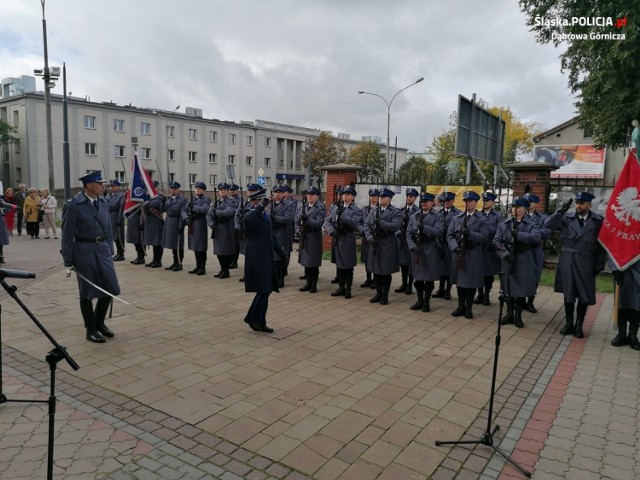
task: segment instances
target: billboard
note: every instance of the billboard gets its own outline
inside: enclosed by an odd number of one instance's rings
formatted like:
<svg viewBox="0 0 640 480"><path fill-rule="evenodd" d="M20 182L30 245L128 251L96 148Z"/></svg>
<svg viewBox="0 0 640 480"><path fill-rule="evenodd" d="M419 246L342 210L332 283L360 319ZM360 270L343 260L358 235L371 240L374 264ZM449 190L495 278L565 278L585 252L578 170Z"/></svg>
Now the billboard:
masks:
<svg viewBox="0 0 640 480"><path fill-rule="evenodd" d="M475 93L471 101L460 94L459 98L455 145L455 151L456 155L497 163L501 163L504 142L505 128L505 121L475 103Z"/></svg>
<svg viewBox="0 0 640 480"><path fill-rule="evenodd" d="M605 149L598 149L589 143L582 145L536 145L534 148L534 160L559 167L559 168L551 173L551 178L589 178L600 179L604 177Z"/></svg>

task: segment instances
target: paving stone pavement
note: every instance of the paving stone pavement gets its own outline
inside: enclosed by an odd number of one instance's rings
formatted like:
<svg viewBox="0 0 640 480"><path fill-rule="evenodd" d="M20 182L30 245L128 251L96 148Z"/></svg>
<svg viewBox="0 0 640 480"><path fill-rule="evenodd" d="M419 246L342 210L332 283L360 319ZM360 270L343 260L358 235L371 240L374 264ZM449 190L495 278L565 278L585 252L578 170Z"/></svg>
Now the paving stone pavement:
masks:
<svg viewBox="0 0 640 480"><path fill-rule="evenodd" d="M59 266L58 242L12 237L12 245L5 247L6 267L39 272L37 280L15 281L19 296L82 367L74 373L64 361L58 365L55 478L146 479L180 478L319 479L519 478L486 446L435 447L434 440L479 438L486 429L498 305L475 307L476 318L470 321L450 318L451 302L433 300L430 314L407 310L415 298L395 293L387 306L369 304L370 290L355 288L353 300L329 298L333 265L323 264L318 295L297 292L300 268L292 265L286 288L270 302L269 321L276 330L273 335L255 334L241 322L251 300L237 281L242 271L233 270L231 279L222 280L116 263L124 297L132 306L115 305L110 323L117 337L100 346L85 341L77 301L77 283ZM534 469L534 479L588 472L606 476L639 471L626 455L637 446L636 415L631 406L637 387L638 352L610 347L611 296L601 296L598 308L590 309L592 333L584 341L559 336L562 296L542 288L536 301L540 313L525 316L526 328L503 327L494 410L497 445ZM8 397L46 398L48 391L47 365L42 360L52 346L4 291L0 297L3 357L3 388ZM0 406L0 478L44 478L46 469L47 406L10 403ZM211 273L218 268L215 259L208 259ZM604 411L617 420L603 423ZM600 455L583 455L591 449L599 449ZM362 271L357 270L355 282L362 281ZM194 261L187 252L186 268Z"/></svg>

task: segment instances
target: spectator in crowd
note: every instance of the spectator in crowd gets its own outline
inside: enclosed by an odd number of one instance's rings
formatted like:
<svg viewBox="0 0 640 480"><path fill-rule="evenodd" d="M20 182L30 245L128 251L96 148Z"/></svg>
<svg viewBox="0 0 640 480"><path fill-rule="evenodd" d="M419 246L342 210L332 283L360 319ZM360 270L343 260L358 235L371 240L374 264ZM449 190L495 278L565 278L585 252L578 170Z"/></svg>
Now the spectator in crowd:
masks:
<svg viewBox="0 0 640 480"><path fill-rule="evenodd" d="M56 199L52 196L47 188L41 188L41 198L39 203L40 207L43 212L43 221L45 232L45 239L50 239L49 229L51 229L55 239L57 239L57 231L55 222L57 203Z"/></svg>
<svg viewBox="0 0 640 480"><path fill-rule="evenodd" d="M15 209L8 209L5 213L4 219L9 235L13 235L13 230L15 218ZM16 204L16 200L14 194L14 190L10 187L5 190L5 202L13 204Z"/></svg>
<svg viewBox="0 0 640 480"><path fill-rule="evenodd" d="M28 190L28 195L24 201L23 214L26 221L27 234L31 235L31 239L39 238L39 222L40 198L37 194L37 188L30 187Z"/></svg>
<svg viewBox="0 0 640 480"><path fill-rule="evenodd" d="M17 232L20 236L22 232L22 227L24 219L24 203L28 195L27 193L25 184L19 184L18 189L14 196L17 207Z"/></svg>

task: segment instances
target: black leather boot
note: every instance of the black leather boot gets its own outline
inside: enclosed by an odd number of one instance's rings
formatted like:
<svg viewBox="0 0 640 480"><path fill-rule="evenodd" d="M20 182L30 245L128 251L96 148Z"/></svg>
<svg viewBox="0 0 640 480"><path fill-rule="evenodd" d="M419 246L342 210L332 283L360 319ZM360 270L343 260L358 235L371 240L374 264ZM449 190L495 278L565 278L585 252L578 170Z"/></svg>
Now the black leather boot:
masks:
<svg viewBox="0 0 640 480"><path fill-rule="evenodd" d="M338 271L337 276L338 278L339 288L330 294L331 296L335 297L340 296L344 296L346 292L345 285L344 273L342 271Z"/></svg>
<svg viewBox="0 0 640 480"><path fill-rule="evenodd" d="M476 297L473 301L474 304L482 304L484 299L483 288L479 288L477 289L478 293Z"/></svg>
<svg viewBox="0 0 640 480"><path fill-rule="evenodd" d="M588 305L578 302L576 314L575 329L574 336L577 338L584 338L583 325Z"/></svg>
<svg viewBox="0 0 640 480"><path fill-rule="evenodd" d="M446 286L444 294L444 299L447 300L451 300L451 289L452 285L449 279L447 279L446 282Z"/></svg>
<svg viewBox="0 0 640 480"><path fill-rule="evenodd" d="M534 302L535 296L530 296L532 297L528 297L526 305L526 310L532 313L537 313L537 310L535 306L534 307Z"/></svg>
<svg viewBox="0 0 640 480"><path fill-rule="evenodd" d="M451 316L457 317L464 316L466 311L465 304L465 299L459 288L458 290L458 306L451 314Z"/></svg>
<svg viewBox="0 0 640 480"><path fill-rule="evenodd" d="M380 300L380 304L383 305L387 305L388 303L388 297L390 289L390 281L391 279L389 277L389 282L385 281L385 282L382 287L382 295Z"/></svg>
<svg viewBox="0 0 640 480"><path fill-rule="evenodd" d="M309 292L313 294L313 293L317 293L317 285L319 274L316 272L315 271L312 275L311 283L310 287Z"/></svg>
<svg viewBox="0 0 640 480"><path fill-rule="evenodd" d="M376 288L376 295L370 299L370 303L379 303L382 297L382 292L383 288L381 283L381 279L378 279L377 285Z"/></svg>
<svg viewBox="0 0 640 480"><path fill-rule="evenodd" d="M515 303L514 299L510 298L505 301L507 312L500 320L500 324L503 325L514 324L514 313Z"/></svg>
<svg viewBox="0 0 640 480"><path fill-rule="evenodd" d="M621 318L622 315L619 309L618 314L618 332L616 336L612 339L611 344L612 346L617 347L623 346L629 344L629 338L627 335L627 320Z"/></svg>
<svg viewBox="0 0 640 480"><path fill-rule="evenodd" d="M491 287L487 287L485 286L483 295L483 299L482 304L486 306L487 306L491 305L490 298L490 293Z"/></svg>
<svg viewBox="0 0 640 480"><path fill-rule="evenodd" d="M422 307L422 311L425 312L429 312L430 310L430 300L434 287L433 282L426 282L424 290L424 302Z"/></svg>
<svg viewBox="0 0 640 480"><path fill-rule="evenodd" d="M445 290L444 288L445 282L442 276L439 282L439 286L437 291L433 293L432 297L435 298L440 298L444 297Z"/></svg>
<svg viewBox="0 0 640 480"><path fill-rule="evenodd" d="M565 302L564 306L565 310L565 324L560 331L560 335L566 335L573 334L575 330L574 329L574 304L572 303Z"/></svg>
<svg viewBox="0 0 640 480"><path fill-rule="evenodd" d="M372 283L371 277L371 273L370 271L366 271L366 280L359 286L362 288L367 288L371 286L371 281Z"/></svg>
<svg viewBox="0 0 640 480"><path fill-rule="evenodd" d="M353 281L353 269L345 271L345 299L350 299L352 296L351 292Z"/></svg>
<svg viewBox="0 0 640 480"><path fill-rule="evenodd" d="M410 306L411 311L412 310L421 310L424 304L424 290L423 286L416 285L417 302Z"/></svg>
<svg viewBox="0 0 640 480"><path fill-rule="evenodd" d="M105 339L97 330L96 325L96 321L94 313L93 306L91 300L87 299L80 299L80 307L84 322L86 333L86 339L92 342L97 343L105 343Z"/></svg>
<svg viewBox="0 0 640 480"><path fill-rule="evenodd" d="M303 279L307 280L306 281L305 285L301 288L298 290L301 292L307 292L310 290L311 286L311 275L308 270L309 269L305 268L305 274L301 277L299 278Z"/></svg>
<svg viewBox="0 0 640 480"><path fill-rule="evenodd" d="M107 338L113 338L114 334L105 324L106 315L111 305L112 299L108 297L104 297L97 300L95 309L94 314L96 321L96 327L98 332L103 336Z"/></svg>
<svg viewBox="0 0 640 480"><path fill-rule="evenodd" d="M639 324L639 319L633 319L629 321L629 344L632 349L636 350L640 350L640 342L637 337L638 330ZM636 314L638 312L633 312Z"/></svg>
<svg viewBox="0 0 640 480"><path fill-rule="evenodd" d="M465 315L464 315L466 319L472 319L473 317L472 307L473 305L473 290L469 290L471 291L465 291Z"/></svg>
<svg viewBox="0 0 640 480"><path fill-rule="evenodd" d="M408 277L408 282L404 293L408 295L412 294L413 292L412 286L413 286L414 279L410 274Z"/></svg>
<svg viewBox="0 0 640 480"><path fill-rule="evenodd" d="M522 318L522 312L524 305L520 301L516 301L515 307L514 310L514 323L517 328L523 328L524 324Z"/></svg>

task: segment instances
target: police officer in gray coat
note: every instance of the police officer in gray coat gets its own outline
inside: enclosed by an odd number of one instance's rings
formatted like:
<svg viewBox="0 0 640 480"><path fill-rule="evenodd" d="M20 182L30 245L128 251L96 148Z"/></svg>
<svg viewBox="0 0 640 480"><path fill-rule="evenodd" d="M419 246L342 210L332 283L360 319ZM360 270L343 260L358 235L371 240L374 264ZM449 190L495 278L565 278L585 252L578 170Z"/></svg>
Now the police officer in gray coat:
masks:
<svg viewBox="0 0 640 480"><path fill-rule="evenodd" d="M500 321L501 325L514 324L518 328L523 328L522 313L526 300L537 289L537 278L532 274L535 262L535 250L540 243L540 233L538 225L526 214L530 204L525 198L515 199L512 207L514 211L512 216L500 223L493 241L498 255L502 259L501 274L501 280L502 290L507 298L507 313Z"/></svg>
<svg viewBox="0 0 640 480"><path fill-rule="evenodd" d="M222 279L230 278L230 267L235 257L237 237L234 224L234 218L239 202L237 198L234 198L229 195L229 184L223 182L218 185L218 191L219 197L217 201L211 205L209 212L207 214L207 224L212 229L213 247L213 253L217 256L220 266L220 271L214 277Z"/></svg>
<svg viewBox="0 0 640 480"><path fill-rule="evenodd" d="M444 230L444 218L433 207L435 196L429 193L423 193L420 198L420 210L411 216L406 234L408 246L411 253L411 271L415 279L414 283L417 295L417 302L410 307L411 310L421 310L425 312L430 312L430 300L436 281L440 278L441 268L441 254L438 239L442 238Z"/></svg>
<svg viewBox="0 0 640 480"><path fill-rule="evenodd" d="M376 288L372 281L372 273L367 268L366 264L368 255L368 251L370 247L364 235L362 235L361 242L361 252L360 261L365 264L366 280L359 286L362 288ZM369 203L362 208L363 224L371 211L378 207L379 195L379 189L373 188L368 191L369 197Z"/></svg>
<svg viewBox="0 0 640 480"><path fill-rule="evenodd" d="M537 284L539 284L543 269L544 259L543 242L550 238L550 232L546 227L550 217L544 213L537 210L538 205L540 201L538 197L531 193L527 193L523 197L529 201L530 205L528 213L530 218L538 225L541 238L541 242L539 246L534 249L534 269L537 280ZM527 302L525 309L532 313L536 313L538 309L534 306L535 294L527 298Z"/></svg>
<svg viewBox="0 0 640 480"><path fill-rule="evenodd" d="M475 290L484 286L484 263L483 250L489 236L489 230L486 219L476 208L480 197L476 192L468 191L464 193L465 211L458 214L452 220L447 232L447 242L452 253L451 276L451 283L456 284L458 296L458 307L450 314L455 317L464 315L468 320L473 318L472 306Z"/></svg>
<svg viewBox="0 0 640 480"><path fill-rule="evenodd" d="M577 192L575 196L576 208L575 212L567 212L573 200L566 201L560 209L551 216L547 224L549 230L560 232L562 247L556 271L554 291L564 294L564 303L566 318L565 324L559 333L566 335L573 333L576 338L584 338L583 324L588 306L596 304L595 285L595 276L603 270L606 257L597 239L603 220L602 216L590 210L594 195L587 192ZM577 308L574 326L574 307L577 299Z"/></svg>
<svg viewBox="0 0 640 480"><path fill-rule="evenodd" d="M163 212L167 212L163 232L163 248L167 248L172 250L173 258L173 263L169 266L164 270L179 271L183 270L184 246L184 230L185 224L182 216L182 212L189 203L180 192L181 184L174 181L169 183L170 193L163 206Z"/></svg>
<svg viewBox="0 0 640 480"><path fill-rule="evenodd" d="M240 196L238 207L236 210L234 218L234 224L239 242L239 254L245 255L247 241L245 236L244 227L244 219L249 211L253 208L251 203L249 200L250 195L260 190L264 190L259 184L250 183L246 185L247 193L247 198L245 201L244 197ZM239 280L239 282L245 282L244 275Z"/></svg>
<svg viewBox="0 0 640 480"><path fill-rule="evenodd" d="M399 262L401 273L402 282L400 286L394 290L398 293L412 294L413 276L410 268L411 264L411 257L406 235L410 217L417 212L419 209L415 202L419 195L418 191L413 188L407 188L405 205L402 211L402 224L400 229L396 234L398 244Z"/></svg>
<svg viewBox="0 0 640 480"><path fill-rule="evenodd" d="M299 247L299 262L305 269L306 284L298 290L302 292L316 293L319 274L319 268L322 264L323 242L323 235L322 228L325 220L326 212L326 206L319 200L320 192L318 188L311 186L307 192L307 201L300 204L296 216L295 224L297 233L300 240Z"/></svg>
<svg viewBox="0 0 640 480"><path fill-rule="evenodd" d="M395 192L387 188L381 188L380 193L380 207L370 212L364 224L363 232L370 246L367 262L367 268L373 273L376 284L376 295L370 299L370 303L388 304L388 296L392 280L392 274L399 271L399 257L396 233L402 226L402 211L390 204Z"/></svg>
<svg viewBox="0 0 640 480"><path fill-rule="evenodd" d="M276 276L279 289L284 287L285 268L288 262L290 253L293 247L293 228L296 214L295 203L289 200L285 200L284 195L287 190L285 186L278 185L273 190L274 199L270 206L270 214L273 227L273 232L284 249L287 253L286 257L282 258L276 254L275 266L276 270Z"/></svg>
<svg viewBox="0 0 640 480"><path fill-rule="evenodd" d="M208 235L207 220L206 216L210 209L211 201L204 193L206 189L206 183L199 181L194 184L195 194L183 210L182 217L188 227L188 248L194 252L196 262L196 266L189 273L201 276L206 274L207 249L208 245Z"/></svg>
<svg viewBox="0 0 640 480"><path fill-rule="evenodd" d="M500 272L500 261L493 251L493 247L489 246L492 242L497 230L498 225L502 220L500 214L494 209L495 201L497 197L493 192L487 191L482 195L483 204L482 215L485 217L489 231L489 237L483 251L484 277L484 287L479 289L474 304L479 304L490 305L490 293L494 280L494 276Z"/></svg>
<svg viewBox="0 0 640 480"><path fill-rule="evenodd" d="M451 281L450 277L451 271L452 254L446 237L448 229L453 219L461 211L454 206L456 194L449 192L443 192L440 196L440 202L444 205L439 213L443 216L445 232L441 240L442 247L442 270L438 290L433 294L433 298L443 298L447 300L451 300Z"/></svg>
<svg viewBox="0 0 640 480"><path fill-rule="evenodd" d="M148 200L143 207L144 223L144 239L146 245L152 246L153 250L153 260L145 265L147 267L154 268L158 268L162 266L161 260L163 253L163 239L164 219L163 210L166 197L160 193L155 198ZM153 181L154 187L159 185L159 181Z"/></svg>
<svg viewBox="0 0 640 480"><path fill-rule="evenodd" d="M144 240L144 218L142 212L142 206L140 206L127 215L125 215L127 219L126 230L126 242L134 245L137 255L135 259L130 262L131 264L140 265L145 263L145 250L143 246Z"/></svg>
<svg viewBox="0 0 640 480"><path fill-rule="evenodd" d="M105 343L105 336L110 338L115 335L104 323L111 300L110 296L99 290L79 276L81 275L111 295L119 295L120 289L113 262L113 242L108 203L102 195L104 191L104 181L99 170L88 174L78 179L83 183L84 189L65 203L62 214L62 252L64 267L74 267L78 275L80 306L86 331L86 340L97 343ZM94 310L92 302L93 297L98 299Z"/></svg>
<svg viewBox="0 0 640 480"><path fill-rule="evenodd" d="M110 191L106 198L109 205L110 218L112 227L112 233L116 249L116 254L113 259L115 261L121 261L125 259L124 254L125 227L124 218L124 208L125 196L120 190L121 185L119 181L113 179L109 184Z"/></svg>
<svg viewBox="0 0 640 480"><path fill-rule="evenodd" d="M640 342L637 337L640 320L640 261L637 261L621 272L611 259L609 263L615 281L619 289L618 322L618 333L611 343L611 345L617 347L625 345L629 345L633 350L640 350Z"/></svg>
<svg viewBox="0 0 640 480"><path fill-rule="evenodd" d="M337 269L339 288L330 295L335 296L343 296L348 299L352 297L351 288L352 290L354 268L358 263L356 247L356 233L361 233L363 228L362 211L355 205L354 200L357 193L354 187L348 186L341 191L343 200L326 220L324 226L325 233L331 236L333 240L332 247L332 257Z"/></svg>

